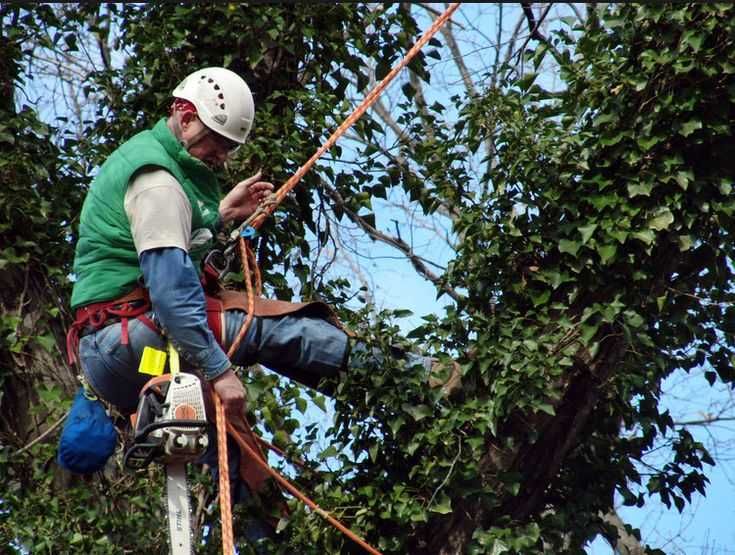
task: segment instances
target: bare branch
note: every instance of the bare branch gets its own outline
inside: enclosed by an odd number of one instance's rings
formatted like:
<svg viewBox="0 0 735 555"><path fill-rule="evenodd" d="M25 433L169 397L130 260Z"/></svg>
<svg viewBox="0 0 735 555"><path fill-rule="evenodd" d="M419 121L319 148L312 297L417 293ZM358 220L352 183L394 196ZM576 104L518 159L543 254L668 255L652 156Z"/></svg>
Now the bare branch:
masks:
<svg viewBox="0 0 735 555"><path fill-rule="evenodd" d="M344 200L339 192L327 184L322 182L322 186L326 193L347 216L373 239L392 246L401 252L410 261L417 273L429 281L457 302L461 301L464 298L458 292L446 284L441 282L441 278L432 272L427 266L421 257L417 255L407 243L399 238L388 235L376 229L363 218L348 208Z"/></svg>
<svg viewBox="0 0 735 555"><path fill-rule="evenodd" d="M424 3L415 4L421 7L427 11L434 16L434 18L438 17L443 13L435 9L428 4ZM453 17L446 22L449 24L453 23L457 25L460 29L464 30L466 29L462 24L455 21Z"/></svg>
<svg viewBox="0 0 735 555"><path fill-rule="evenodd" d="M476 96L476 90L468 69L464 61L462 53L458 45L453 33L451 21L448 21L441 29L442 36L443 36L452 55L454 61L459 71L465 86L468 96L472 97Z"/></svg>
<svg viewBox="0 0 735 555"><path fill-rule="evenodd" d="M391 129L397 136L399 141L412 146L413 142L410 138L392 116L390 112L379 98L373 105L373 109L377 114Z"/></svg>
<svg viewBox="0 0 735 555"><path fill-rule="evenodd" d="M537 23L533 11L531 3L521 3L522 9L527 20L530 34L529 40L534 39L541 42L547 42L546 37L542 35L539 30L540 22ZM551 4L548 5L545 14L550 8ZM543 15L541 19L543 20Z"/></svg>

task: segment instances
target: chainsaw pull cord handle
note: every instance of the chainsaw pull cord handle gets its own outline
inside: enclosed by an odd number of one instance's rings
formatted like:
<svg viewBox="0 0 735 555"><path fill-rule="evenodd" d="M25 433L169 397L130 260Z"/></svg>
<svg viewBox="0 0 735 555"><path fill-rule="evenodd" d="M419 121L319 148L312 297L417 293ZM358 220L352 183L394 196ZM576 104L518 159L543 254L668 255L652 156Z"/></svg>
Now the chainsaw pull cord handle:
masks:
<svg viewBox="0 0 735 555"><path fill-rule="evenodd" d="M249 328L253 315L255 288L259 293L262 286L259 270L250 247L249 242L265 219L271 215L288 194L326 151L330 149L343 134L374 104L388 85L421 49L439 30L459 7L460 2L450 4L442 15L438 17L400 61L367 95L362 102L353 112L332 134L327 140L278 190L271 194L241 226L237 231L244 278L247 290L248 310L246 319L228 352L230 358L236 350ZM232 534L232 524L229 476L227 469L227 426L220 398L214 394L217 422L219 474L220 480L220 508L222 524L223 552L227 555L234 554L234 542ZM332 525L361 546L365 551L374 555L381 555L378 551L352 532L287 481L268 465L258 442L254 441L262 458L246 444L237 434L232 434L245 451L259 463L282 486L325 519ZM254 432L245 421L249 435L254 436ZM254 267L255 276L250 269L251 262Z"/></svg>

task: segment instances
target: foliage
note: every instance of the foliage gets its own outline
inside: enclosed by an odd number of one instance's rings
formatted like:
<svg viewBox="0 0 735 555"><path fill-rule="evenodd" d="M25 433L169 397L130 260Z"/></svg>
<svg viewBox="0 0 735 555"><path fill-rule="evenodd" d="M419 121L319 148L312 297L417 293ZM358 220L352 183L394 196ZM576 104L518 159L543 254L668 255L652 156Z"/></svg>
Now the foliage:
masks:
<svg viewBox="0 0 735 555"><path fill-rule="evenodd" d="M330 446L315 455L316 429L306 429L301 450L292 441L307 403L304 390L268 375L252 375L248 387L255 414L280 445L311 461L298 479L318 501L385 553L575 553L604 527L599 514L610 509L616 490L628 504L643 505L652 494L681 510L695 492L705 492L704 466L713 462L706 450L685 431L674 432L670 415L659 410L660 383L673 369L707 366L709 382L733 383L732 286L733 172L734 10L729 4L623 5L593 10L582 27L558 32L527 56L536 69L551 51L566 87L554 93L544 90L534 72L468 96L420 107L413 86L404 86L399 118L409 139L400 144L405 162L375 145L391 134L371 117L357 124L359 169L322 162L266 228L257 248L270 290L279 297L318 296L338 303L349 298L348 283L315 279L308 231L323 238L317 218L332 190L343 200L331 207L337 219L352 212L374 222L373 203L398 187L428 214L441 209L451 215L458 248L437 292L462 292L444 315L431 315L404 340L393 322L399 314L340 311L345 320L384 357L383 372L357 368L336 385L334 425L325 432ZM404 5L376 8L363 4L280 6L144 4L79 7L78 15L3 7L3 23L15 18L1 57L14 65L4 73L17 82L24 58L19 47L41 36L39 25L57 27L62 38L91 26L102 35L119 25L125 64L89 75L88 92L106 95L82 144L63 143L28 110L6 106L0 136L3 178L2 207L2 277L12 274L15 293L23 288L15 277L27 267L57 283L56 300L66 297L75 217L83 191L79 168L93 168L123 139L165 114L170 91L194 66L224 65L242 73L254 89L258 110L253 136L223 177L230 182L261 167L279 183L310 155L350 108L347 96L364 94L369 80L364 63L374 59L379 79L416 37L417 25ZM19 541L37 553L62 548L112 553L121 542L135 551L157 551L161 535L134 508L152 505L158 476L126 478L113 484L97 478L63 488L51 473L52 445L43 442L16 459L9 454L21 445L3 423L0 465L0 541L5 547ZM344 552L353 548L314 515L292 502L293 514L282 526L275 552ZM426 385L425 370L395 356L396 349L432 351L445 363L456 355L463 372L462 390L448 397ZM10 300L3 298L3 374L16 362L4 352L28 353L31 333L20 329ZM637 463L662 435L673 440L672 461L647 473ZM490 144L479 179L472 173L478 151ZM420 57L411 69L428 82L426 60ZM62 401L50 403L44 417L63 413ZM23 495L32 482L48 495ZM216 528L202 550L216 551Z"/></svg>

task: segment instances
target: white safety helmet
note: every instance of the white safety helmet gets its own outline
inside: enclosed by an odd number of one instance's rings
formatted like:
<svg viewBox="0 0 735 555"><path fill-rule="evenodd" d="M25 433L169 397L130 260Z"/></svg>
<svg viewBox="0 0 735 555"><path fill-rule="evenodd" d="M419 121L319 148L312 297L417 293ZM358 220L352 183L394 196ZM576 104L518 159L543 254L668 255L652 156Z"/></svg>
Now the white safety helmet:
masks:
<svg viewBox="0 0 735 555"><path fill-rule="evenodd" d="M200 120L210 129L223 136L240 144L244 143L251 128L254 118L254 101L249 87L241 77L232 71L221 67L211 67L196 71L185 78L172 92L173 97L189 101L196 107Z"/></svg>

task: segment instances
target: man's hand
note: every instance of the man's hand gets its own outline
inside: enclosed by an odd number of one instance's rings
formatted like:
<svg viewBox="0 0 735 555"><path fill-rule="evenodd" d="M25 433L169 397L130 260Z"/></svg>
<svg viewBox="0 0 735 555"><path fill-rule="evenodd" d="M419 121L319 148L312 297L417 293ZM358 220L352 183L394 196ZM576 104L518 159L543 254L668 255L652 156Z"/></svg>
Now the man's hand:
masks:
<svg viewBox="0 0 735 555"><path fill-rule="evenodd" d="M274 188L273 184L269 182L259 181L261 171L251 177L240 182L224 197L220 203L219 208L220 216L225 224L232 221L239 222L244 220L252 214L260 203L271 194Z"/></svg>
<svg viewBox="0 0 735 555"><path fill-rule="evenodd" d="M228 369L226 372L214 379L211 383L216 393L219 397L223 405L227 417L242 416L244 413L246 397L244 386L232 369Z"/></svg>

